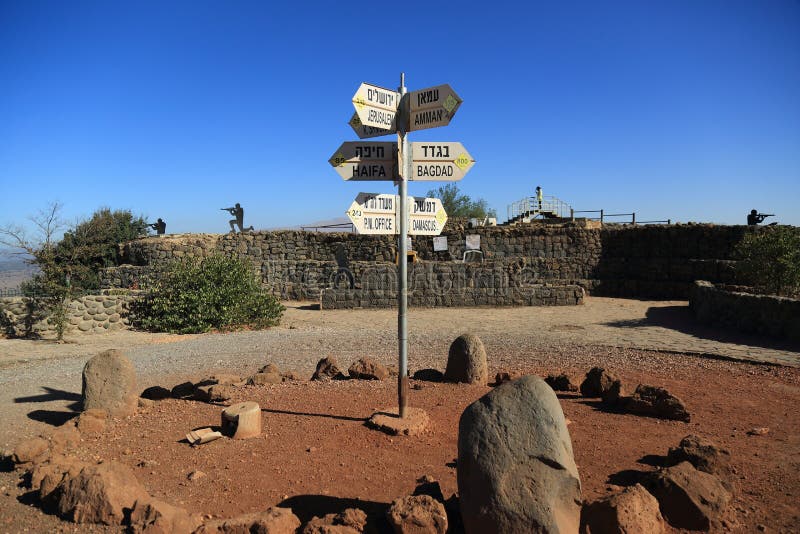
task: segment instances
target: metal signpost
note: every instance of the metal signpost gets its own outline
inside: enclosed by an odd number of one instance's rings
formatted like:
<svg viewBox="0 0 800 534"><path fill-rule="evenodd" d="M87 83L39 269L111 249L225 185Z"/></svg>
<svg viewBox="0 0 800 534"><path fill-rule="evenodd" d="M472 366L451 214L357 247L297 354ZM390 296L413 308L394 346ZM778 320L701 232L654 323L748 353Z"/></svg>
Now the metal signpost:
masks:
<svg viewBox="0 0 800 534"><path fill-rule="evenodd" d="M361 193L346 212L360 234L398 234L398 350L399 354L398 407L400 418L406 418L408 383L407 338L407 267L408 235L439 235L448 219L439 199L407 197L408 180L429 181L460 181L474 164L474 160L460 143L442 142L410 143L407 137L408 132L448 125L463 100L446 84L408 93L406 88L404 74L400 74L400 87L395 91L362 82L352 100L356 113L348 123L361 139L397 133L397 142L344 142L328 161L344 180L367 181L395 181L398 187L398 195Z"/></svg>

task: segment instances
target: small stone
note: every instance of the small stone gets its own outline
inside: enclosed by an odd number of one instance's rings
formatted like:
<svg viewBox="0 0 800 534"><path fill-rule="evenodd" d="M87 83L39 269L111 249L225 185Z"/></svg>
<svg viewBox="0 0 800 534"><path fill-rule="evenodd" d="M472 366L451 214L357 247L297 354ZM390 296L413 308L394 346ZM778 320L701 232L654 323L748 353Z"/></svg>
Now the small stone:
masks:
<svg viewBox="0 0 800 534"><path fill-rule="evenodd" d="M761 436L765 435L769 433L769 428L767 427L756 427L747 431L747 435L757 436Z"/></svg>
<svg viewBox="0 0 800 534"><path fill-rule="evenodd" d="M39 459L42 458L49 449L49 443L43 438L38 437L23 441L15 447L12 456L12 461L17 464L34 462Z"/></svg>
<svg viewBox="0 0 800 534"><path fill-rule="evenodd" d="M350 378L366 380L384 380L389 377L389 373L386 367L373 359L364 357L356 361L349 367L348 372Z"/></svg>
<svg viewBox="0 0 800 534"><path fill-rule="evenodd" d="M337 360L333 357L327 357L320 360L318 363L315 371L310 380L321 381L346 378L339 368Z"/></svg>
<svg viewBox="0 0 800 534"><path fill-rule="evenodd" d="M428 495L417 495L404 497L393 501L391 506L387 513L388 519L396 533L420 533L443 534L447 531L448 524L446 511L444 505L440 502Z"/></svg>
<svg viewBox="0 0 800 534"><path fill-rule="evenodd" d="M193 470L195 471L190 472L187 477L189 481L196 481L206 476L206 475L203 471L197 470Z"/></svg>
<svg viewBox="0 0 800 534"><path fill-rule="evenodd" d="M444 375L440 370L429 368L418 370L411 376L415 380L433 382L444 382Z"/></svg>

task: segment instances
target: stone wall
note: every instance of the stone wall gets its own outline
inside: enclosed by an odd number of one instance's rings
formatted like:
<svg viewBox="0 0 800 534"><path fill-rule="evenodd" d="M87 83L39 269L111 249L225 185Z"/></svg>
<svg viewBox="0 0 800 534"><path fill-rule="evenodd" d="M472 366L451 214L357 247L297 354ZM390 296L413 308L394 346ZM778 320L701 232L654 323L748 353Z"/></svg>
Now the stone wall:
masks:
<svg viewBox="0 0 800 534"><path fill-rule="evenodd" d="M136 297L132 295L121 295L102 294L84 296L69 303L67 310L67 333L99 333L130 328L130 304ZM28 304L29 299L22 297L0 298L0 330L11 336L24 336L30 326L30 330L36 337L51 338L56 336L56 329L51 319L37 316Z"/></svg>
<svg viewBox="0 0 800 534"><path fill-rule="evenodd" d="M424 307L529 306L583 305L584 293L583 288L572 285L555 286L539 285L538 286L497 288L469 287L449 290L441 293L416 291L408 293L408 305ZM357 308L389 308L397 306L397 291L390 289L357 289L329 288L322 291L320 302L322 309Z"/></svg>
<svg viewBox="0 0 800 534"><path fill-rule="evenodd" d="M460 276L467 234L479 235L483 264L502 265L505 270L521 269L533 272L539 282L575 283L594 295L645 298L687 299L693 282L699 278L719 283L739 283L734 272L733 249L746 232L765 230L757 227L690 224L662 226L607 225L599 229L576 224L470 228L448 222L443 235L448 239L448 251L433 252L433 238L426 236L413 237L412 246L419 259L436 265L441 272ZM103 282L105 287L145 287L153 270L175 259L206 256L213 253L232 255L248 260L275 294L285 299L318 299L322 289L331 287L343 270L351 273L357 289L363 271L376 268L387 269L394 265L397 239L393 236L364 236L348 233L322 233L289 231L218 235L203 234L150 237L125 244L120 252L125 265L107 270Z"/></svg>
<svg viewBox="0 0 800 534"><path fill-rule="evenodd" d="M768 295L758 295L737 291L729 291L726 286L717 287L708 281L698 281L694 283L690 301L690 307L698 321L705 324L730 328L743 332L754 333L787 338L800 342L800 300Z"/></svg>

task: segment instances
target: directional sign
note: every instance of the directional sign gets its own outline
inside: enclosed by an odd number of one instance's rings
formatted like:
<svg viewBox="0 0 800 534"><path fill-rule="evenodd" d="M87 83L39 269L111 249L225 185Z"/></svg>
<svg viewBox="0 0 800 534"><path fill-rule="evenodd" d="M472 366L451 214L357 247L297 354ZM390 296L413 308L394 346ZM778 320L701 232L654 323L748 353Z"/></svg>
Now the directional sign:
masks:
<svg viewBox="0 0 800 534"><path fill-rule="evenodd" d="M396 129L385 130L383 129L364 125L359 118L357 113L354 112L352 117L348 123L358 136L362 139L377 137L396 133Z"/></svg>
<svg viewBox="0 0 800 534"><path fill-rule="evenodd" d="M409 179L417 181L460 181L476 162L459 142L412 142L412 170Z"/></svg>
<svg viewBox="0 0 800 534"><path fill-rule="evenodd" d="M357 233L370 235L381 234L399 234L398 218L399 204L399 196L390 194L360 193L348 209L346 213L356 229ZM447 220L447 216L439 198L407 197L410 208L409 213L408 234L413 235L439 235Z"/></svg>
<svg viewBox="0 0 800 534"><path fill-rule="evenodd" d="M447 215L443 207L440 199L436 198L414 197L413 199L409 199L410 203L408 231L409 235L439 235L442 231L447 220Z"/></svg>
<svg viewBox="0 0 800 534"><path fill-rule="evenodd" d="M409 131L420 130L448 125L462 101L448 84L441 85L409 93L410 103Z"/></svg>
<svg viewBox="0 0 800 534"><path fill-rule="evenodd" d="M329 160L329 162L344 180L365 181L379 181L383 180L392 181L397 177L396 167L397 142L344 142Z"/></svg>
<svg viewBox="0 0 800 534"><path fill-rule="evenodd" d="M396 115L401 96L398 92L366 83L362 83L352 100L357 113L362 124L376 128L390 130L396 130Z"/></svg>
<svg viewBox="0 0 800 534"><path fill-rule="evenodd" d="M391 194L382 194L360 193L347 211L348 216L355 227L357 233L370 235L381 234L395 234L399 232L396 213L398 208L397 204L398 196Z"/></svg>

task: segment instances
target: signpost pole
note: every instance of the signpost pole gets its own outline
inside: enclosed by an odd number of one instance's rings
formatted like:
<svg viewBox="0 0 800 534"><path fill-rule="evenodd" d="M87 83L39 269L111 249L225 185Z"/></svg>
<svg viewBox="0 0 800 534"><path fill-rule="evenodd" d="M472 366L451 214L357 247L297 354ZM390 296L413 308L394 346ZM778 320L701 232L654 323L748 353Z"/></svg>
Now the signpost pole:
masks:
<svg viewBox="0 0 800 534"><path fill-rule="evenodd" d="M406 128L408 112L408 99L404 97L407 91L404 78L404 73L401 73L399 91L401 96L397 128L399 155L398 159L399 175L398 187L399 199L398 284L398 350L399 354L398 375L398 401L399 417L404 418L406 414L408 386L407 342L408 338L407 313L407 255L408 218L407 185L410 174L410 167L411 153L408 141Z"/></svg>

